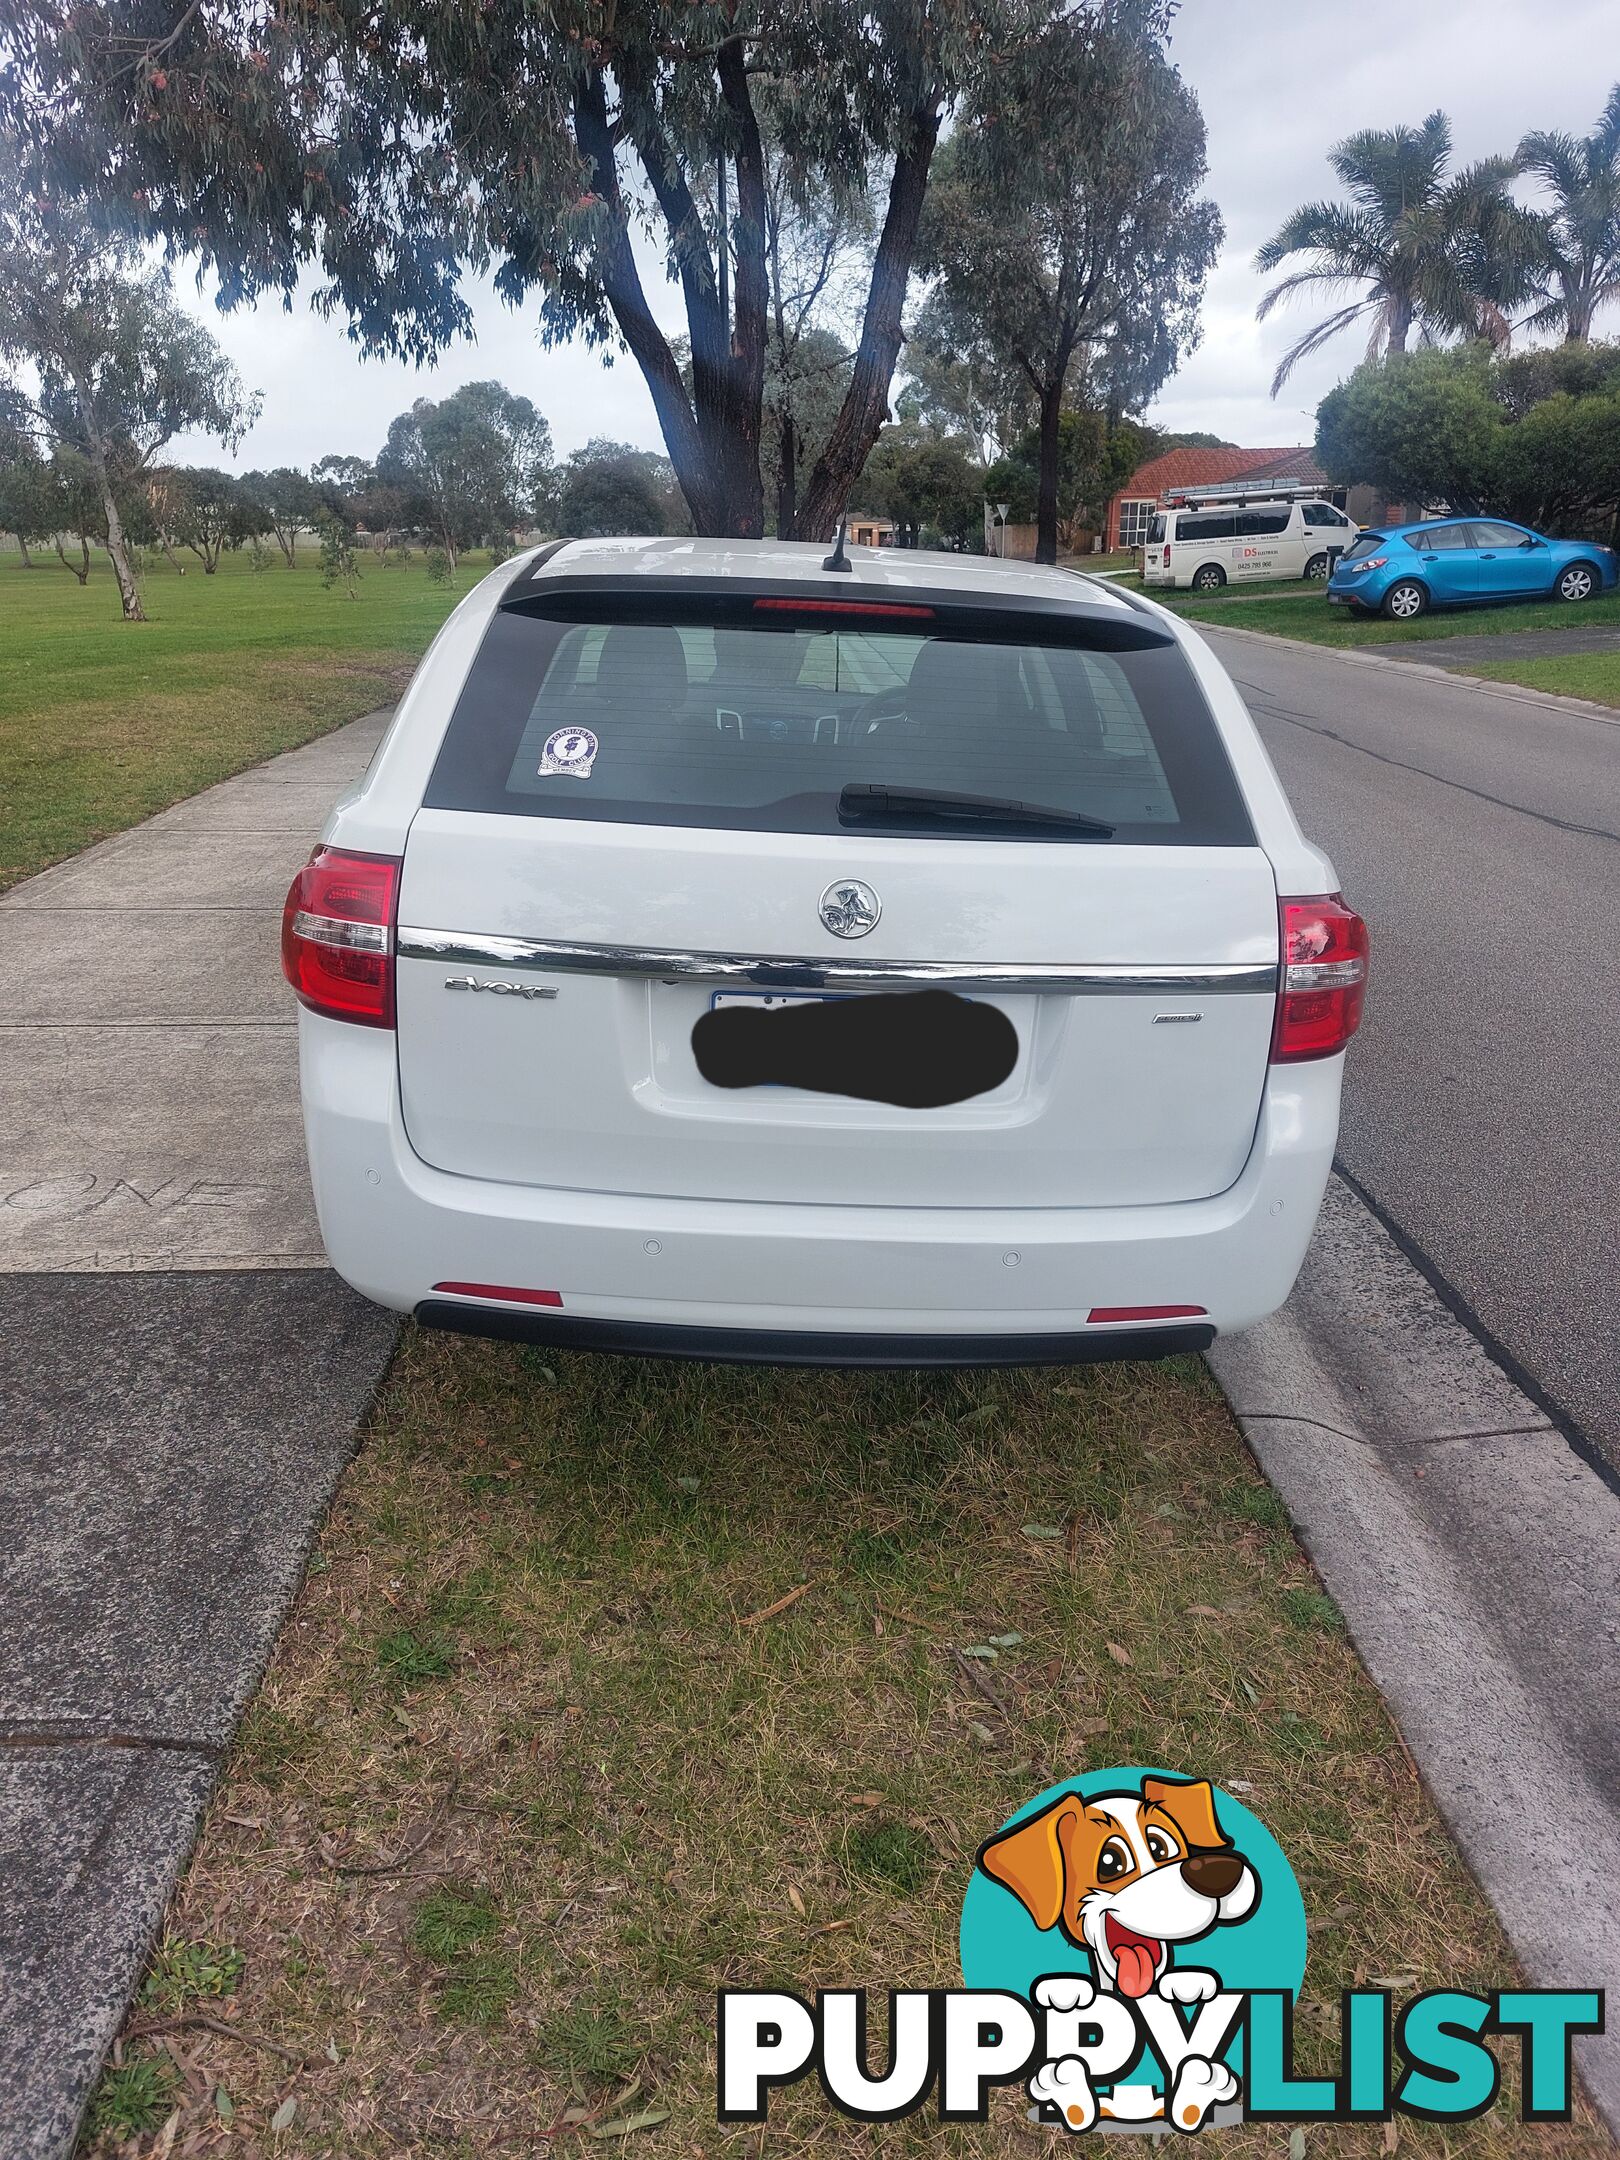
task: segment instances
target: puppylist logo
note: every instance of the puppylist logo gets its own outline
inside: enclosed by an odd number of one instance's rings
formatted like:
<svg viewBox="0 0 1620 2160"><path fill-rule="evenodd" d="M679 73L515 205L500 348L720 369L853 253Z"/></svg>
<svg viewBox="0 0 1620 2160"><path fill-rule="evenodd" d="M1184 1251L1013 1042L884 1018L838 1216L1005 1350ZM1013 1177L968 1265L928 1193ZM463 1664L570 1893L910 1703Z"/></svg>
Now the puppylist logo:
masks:
<svg viewBox="0 0 1620 2160"><path fill-rule="evenodd" d="M1030 2118L1075 2136L1099 2129L1188 2135L1241 2121L1462 2121L1482 2114L1497 2098L1504 2049L1519 2051L1522 2120L1568 2121L1573 2100L1573 2037L1604 2030L1601 1990L1429 1990L1397 2005L1388 1989L1349 1989L1342 1994L1337 2074L1301 2077L1293 2064L1293 2011L1306 1967L1304 1903L1284 1852L1257 1815L1211 1782L1138 1767L1092 1772L1036 1795L981 1846L965 1894L960 1935L963 1989L889 1990L887 2061L871 2062L866 1989L821 1991L813 2005L788 1990L720 1992L717 2107L721 2121L764 2121L773 2091L814 2073L832 2106L861 2121L900 2120L935 2100L942 2121L985 2120L994 2088L1022 2084Z"/></svg>

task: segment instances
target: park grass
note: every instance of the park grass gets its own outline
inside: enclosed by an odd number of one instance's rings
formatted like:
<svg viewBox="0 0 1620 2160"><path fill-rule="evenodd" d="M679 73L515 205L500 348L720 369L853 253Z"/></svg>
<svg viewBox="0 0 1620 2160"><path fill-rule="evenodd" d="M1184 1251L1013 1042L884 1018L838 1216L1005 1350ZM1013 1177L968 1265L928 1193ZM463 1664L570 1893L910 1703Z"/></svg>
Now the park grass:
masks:
<svg viewBox="0 0 1620 2160"><path fill-rule="evenodd" d="M1399 1738L1201 1362L987 1373L810 1374L641 1363L458 1341L409 1329L206 1822L82 2149L129 2160L244 2151L349 2160L627 2150L717 2160L784 2154L1019 2154L1050 2145L1004 2093L985 2126L855 2125L827 2108L813 2079L777 2097L765 2128L719 2125L712 2091L715 1988L956 1985L959 1904L979 1842L1034 1791L1092 1766L1157 1763L1232 1787L1276 1830L1302 1881L1313 1945L1296 2045L1307 2069L1331 2062L1340 1987L1505 1984L1512 1955L1429 1803ZM1400 2155L1589 2160L1613 2148L1588 2117L1546 2129L1514 2122L1505 2097L1478 2123L1399 2125ZM1310 2160L1394 2152L1378 2126L1310 2128ZM1286 2127L1253 2125L1217 2139L1221 2154L1270 2160L1293 2149Z"/></svg>
<svg viewBox="0 0 1620 2160"><path fill-rule="evenodd" d="M456 588L429 581L419 555L407 566L363 559L355 596L321 586L312 547L291 572L280 561L257 573L246 554L227 555L212 578L197 565L182 579L160 561L142 578L148 623L125 624L107 560L97 557L84 588L47 555L25 570L15 554L0 554L0 889L219 780L396 699L441 621L486 564L464 564Z"/></svg>

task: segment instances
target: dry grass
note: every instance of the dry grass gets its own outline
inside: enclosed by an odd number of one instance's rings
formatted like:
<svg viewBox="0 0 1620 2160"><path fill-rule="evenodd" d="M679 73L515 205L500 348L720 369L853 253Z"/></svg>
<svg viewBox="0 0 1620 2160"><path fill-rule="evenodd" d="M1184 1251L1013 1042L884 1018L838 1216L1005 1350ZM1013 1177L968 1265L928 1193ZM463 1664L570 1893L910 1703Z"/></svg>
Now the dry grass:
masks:
<svg viewBox="0 0 1620 2160"><path fill-rule="evenodd" d="M255 2044L200 2026L127 2044L126 2064L167 2048L179 2098L165 2128L107 2153L484 2156L595 2149L591 2134L650 2112L657 2119L607 2146L690 2156L895 2152L1022 2154L1045 2142L1005 2099L986 2128L856 2127L804 2085L780 2097L764 2130L718 2127L711 2087L716 1986L959 1985L954 1936L972 1854L989 1830L1049 1779L1108 1763L1153 1762L1237 1786L1280 1837L1300 1876L1313 1931L1301 2054L1323 2061L1337 1989L1378 1976L1488 1985L1511 1975L1511 1955L1421 1790L1406 1754L1201 1364L994 1375L792 1375L570 1358L412 1335L402 1351L172 1908L158 2000L174 2011L177 1973L242 1974L237 1993L197 2005ZM1505 2104L1476 2125L1309 2129L1308 2154L1595 2155L1612 2149L1593 2128L1524 2129ZM1256 2125L1211 2142L1225 2154L1286 2155L1287 2129ZM951 1648L1016 1633L977 1687Z"/></svg>

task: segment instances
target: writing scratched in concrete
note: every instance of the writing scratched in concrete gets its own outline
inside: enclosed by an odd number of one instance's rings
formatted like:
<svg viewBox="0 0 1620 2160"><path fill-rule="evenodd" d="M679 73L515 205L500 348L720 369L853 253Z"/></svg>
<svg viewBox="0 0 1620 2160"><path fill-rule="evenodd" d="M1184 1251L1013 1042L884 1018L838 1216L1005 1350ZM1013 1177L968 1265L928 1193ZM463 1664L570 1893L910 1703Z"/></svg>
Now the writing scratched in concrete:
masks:
<svg viewBox="0 0 1620 2160"><path fill-rule="evenodd" d="M188 1210L204 1209L238 1211L263 1204L270 1197L270 1188L263 1184L201 1178L173 1178L145 1187L126 1177L83 1172L32 1177L0 1188L0 1208L32 1218L120 1217L147 1222Z"/></svg>

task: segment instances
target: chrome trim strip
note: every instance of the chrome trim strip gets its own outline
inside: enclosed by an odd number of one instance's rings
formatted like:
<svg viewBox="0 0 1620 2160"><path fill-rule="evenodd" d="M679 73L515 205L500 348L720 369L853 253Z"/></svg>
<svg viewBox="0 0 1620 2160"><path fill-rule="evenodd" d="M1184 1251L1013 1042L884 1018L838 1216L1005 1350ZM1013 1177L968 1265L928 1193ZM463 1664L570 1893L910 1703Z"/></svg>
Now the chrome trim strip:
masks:
<svg viewBox="0 0 1620 2160"><path fill-rule="evenodd" d="M1276 993L1276 963L1145 966L1126 964L948 964L837 957L788 959L759 955L662 950L570 943L400 926L396 948L399 958L559 973L744 982L763 988L932 988L1009 994L1114 995Z"/></svg>

